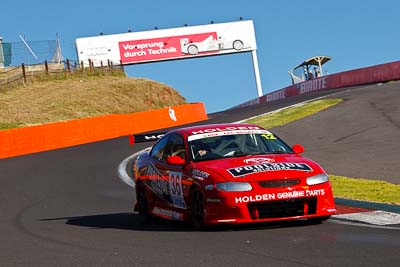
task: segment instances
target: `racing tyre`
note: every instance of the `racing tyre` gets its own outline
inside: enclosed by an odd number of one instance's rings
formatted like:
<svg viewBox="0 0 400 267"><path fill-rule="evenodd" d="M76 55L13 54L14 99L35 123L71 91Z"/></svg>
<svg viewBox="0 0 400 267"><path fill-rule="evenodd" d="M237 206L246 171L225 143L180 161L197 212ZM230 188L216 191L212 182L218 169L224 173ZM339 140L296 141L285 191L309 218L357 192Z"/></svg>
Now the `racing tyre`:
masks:
<svg viewBox="0 0 400 267"><path fill-rule="evenodd" d="M197 230L202 228L204 225L204 197L202 193L197 189L195 189L192 194L191 218L192 223L192 227Z"/></svg>
<svg viewBox="0 0 400 267"><path fill-rule="evenodd" d="M145 190L143 186L144 185L138 184L137 189L137 209L139 213L139 215L143 216L145 222L151 219L151 215L149 211L149 207L148 198Z"/></svg>
<svg viewBox="0 0 400 267"><path fill-rule="evenodd" d="M195 45L189 45L188 48L188 52L190 55L194 55L198 54L198 47Z"/></svg>
<svg viewBox="0 0 400 267"><path fill-rule="evenodd" d="M242 41L238 40L235 40L233 43L233 47L235 50L239 50L243 49L244 46Z"/></svg>

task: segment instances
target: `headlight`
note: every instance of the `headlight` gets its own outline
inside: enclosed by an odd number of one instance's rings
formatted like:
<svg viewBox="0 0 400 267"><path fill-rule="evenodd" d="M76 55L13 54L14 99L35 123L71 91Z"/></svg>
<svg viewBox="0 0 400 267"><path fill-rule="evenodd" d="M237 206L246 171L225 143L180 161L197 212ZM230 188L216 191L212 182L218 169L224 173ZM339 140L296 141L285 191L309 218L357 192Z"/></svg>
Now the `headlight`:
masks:
<svg viewBox="0 0 400 267"><path fill-rule="evenodd" d="M329 179L327 175L323 174L317 174L319 175L312 176L307 178L307 185L314 185L324 183L328 181L329 181Z"/></svg>
<svg viewBox="0 0 400 267"><path fill-rule="evenodd" d="M250 184L246 182L227 182L225 183L217 183L216 185L216 189L218 190L232 192L241 192L253 190Z"/></svg>

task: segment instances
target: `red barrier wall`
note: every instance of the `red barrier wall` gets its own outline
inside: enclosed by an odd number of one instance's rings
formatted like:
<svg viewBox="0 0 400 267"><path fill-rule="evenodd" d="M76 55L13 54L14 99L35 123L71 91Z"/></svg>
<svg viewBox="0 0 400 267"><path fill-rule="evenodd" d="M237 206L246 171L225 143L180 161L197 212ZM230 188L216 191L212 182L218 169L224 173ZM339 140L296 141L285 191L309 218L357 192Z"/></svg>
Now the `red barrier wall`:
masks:
<svg viewBox="0 0 400 267"><path fill-rule="evenodd" d="M289 97L312 92L331 89L347 87L359 85L383 82L394 80L400 80L400 61L388 63L359 69L357 69L325 76L293 85L287 87L267 94L255 99L246 102L233 108L236 108L248 106L256 104L264 104L271 101L280 100Z"/></svg>
<svg viewBox="0 0 400 267"><path fill-rule="evenodd" d="M48 124L0 131L0 158L4 158L43 151L71 146L113 138L138 133L176 126L207 119L207 114L203 103L193 103L150 111L127 114L119 114L96 117Z"/></svg>

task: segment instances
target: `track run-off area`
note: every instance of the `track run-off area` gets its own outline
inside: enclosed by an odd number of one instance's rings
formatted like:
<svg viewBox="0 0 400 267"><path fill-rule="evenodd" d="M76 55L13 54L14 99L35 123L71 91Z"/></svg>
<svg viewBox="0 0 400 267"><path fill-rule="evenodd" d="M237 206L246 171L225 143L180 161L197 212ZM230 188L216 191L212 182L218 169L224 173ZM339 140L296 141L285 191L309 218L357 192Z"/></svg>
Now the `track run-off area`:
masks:
<svg viewBox="0 0 400 267"><path fill-rule="evenodd" d="M218 266L397 266L400 259L400 229L398 224L350 217L340 218L343 214L378 214L379 219L397 212L354 206L344 202L337 203L340 214L320 224L310 224L303 221L296 221L283 223L214 228L203 231L193 231L190 226L181 223L164 221L144 222L133 212L134 190L120 179L118 166L132 155L150 145L146 144L129 145L128 136L105 141L23 156L0 160L0 208L1 212L0 223L1 230L0 266ZM211 114L205 123L234 122L319 97L340 98L345 101L333 107L298 121L271 129L290 144L301 143L305 148L304 155L318 162L331 174L381 180L400 185L398 152L400 148L400 83L390 83L339 89L303 95L261 105Z"/></svg>

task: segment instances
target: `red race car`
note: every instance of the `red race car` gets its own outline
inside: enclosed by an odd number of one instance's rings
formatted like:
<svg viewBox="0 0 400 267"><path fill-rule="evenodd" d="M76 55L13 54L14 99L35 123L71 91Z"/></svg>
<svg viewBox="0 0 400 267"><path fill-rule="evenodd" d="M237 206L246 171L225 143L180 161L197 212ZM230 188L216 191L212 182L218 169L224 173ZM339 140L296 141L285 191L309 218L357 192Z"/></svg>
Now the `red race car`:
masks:
<svg viewBox="0 0 400 267"><path fill-rule="evenodd" d="M153 141L158 139L154 146L139 153L132 166L133 178L135 182L137 199L135 209L139 214L149 217L155 216L174 220L189 221L196 229L206 225L226 223L232 224L289 220L304 218L316 221L324 221L336 212L331 185L325 171L315 162L300 155L305 149L297 144L291 148L275 134L257 125L236 123L234 124L220 124L197 126L173 130L164 135L141 135L131 136L131 142Z"/></svg>

